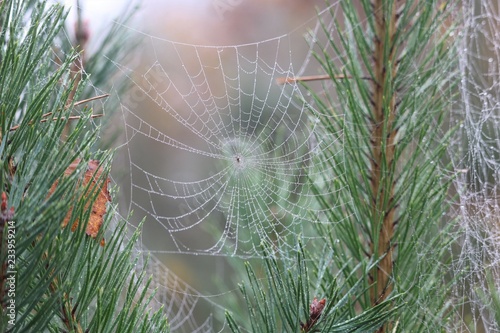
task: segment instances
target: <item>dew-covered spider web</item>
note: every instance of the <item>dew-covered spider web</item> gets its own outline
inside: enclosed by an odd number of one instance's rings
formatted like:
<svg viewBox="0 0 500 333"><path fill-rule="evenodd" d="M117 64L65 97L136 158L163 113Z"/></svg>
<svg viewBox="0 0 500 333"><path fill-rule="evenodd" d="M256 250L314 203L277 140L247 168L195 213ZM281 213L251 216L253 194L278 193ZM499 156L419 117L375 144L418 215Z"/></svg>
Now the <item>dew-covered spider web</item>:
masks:
<svg viewBox="0 0 500 333"><path fill-rule="evenodd" d="M459 25L456 33L460 38L459 57L461 79L459 100L451 115L451 123L459 127L448 153L458 175L455 181L458 201L452 215L460 224L460 248L452 269L462 278L458 286L464 289L457 291L457 295L467 295L468 299L466 306L471 308L461 314L467 319L473 317L474 327L461 329L466 332L475 330L489 332L496 332L500 330L498 312L500 308L494 306L494 297L498 297L500 289L500 208L499 204L500 146L500 9L498 1L475 1L465 0L460 2L464 9L457 14Z"/></svg>
<svg viewBox="0 0 500 333"><path fill-rule="evenodd" d="M298 238L307 243L315 241L314 224L322 224L333 228L342 221L332 221L319 209L318 197L333 197L341 188L335 186L335 160L345 152L341 133L331 134L326 130L306 89L294 77L323 74L312 55L313 45L322 44L319 18L330 31L336 29L332 16L342 15L338 1L331 1L327 9L306 16L283 34L253 42L246 41L216 46L166 38L125 25L133 37L140 39L144 53L138 66L109 60L132 85L129 94L121 97L118 124L123 131L116 161L123 175L114 177L122 192L120 215L126 216L133 211L131 229L144 218L143 234L137 253L152 254L145 269L153 276L153 287L158 289L155 297L158 307L164 305L173 332L209 332L226 330L221 299L237 292L237 285L224 276L229 270L222 261L228 258L261 260L260 243L276 244L276 255L283 257ZM459 41L460 84L456 97L445 96L453 107L447 123L457 127L448 149L448 157L457 176L453 178L450 219L457 220L460 228L451 231L460 246L451 248L450 271L464 281L455 288L452 302L468 301L462 315L487 331L499 331L491 305L491 291L500 289L500 210L498 199L500 164L499 104L500 100L500 9L496 0L462 0L450 18L457 23L452 36ZM224 281L224 290L202 292L193 274L208 279ZM317 93L332 93L332 85L324 80L310 84ZM459 331L472 332L473 328L460 325ZM335 98L329 99L332 109L336 109ZM324 151L335 151L335 156L325 156ZM187 267L186 261L197 267L198 271ZM330 46L325 45L325 52L334 54ZM320 193L312 190L311 183L315 184Z"/></svg>
<svg viewBox="0 0 500 333"><path fill-rule="evenodd" d="M343 144L340 132L333 136L325 131L304 89L291 79L306 71L309 63L304 60L310 56L304 35L306 26L316 27L315 14L312 10L309 19L289 33L262 41L225 46L207 46L174 41L131 29L131 34L141 39L141 46L148 51L140 68L132 68L124 64L112 62L132 85L132 90L119 101L124 141L119 150L120 165L130 176L119 185L127 195L128 209L137 220L145 218L141 251L155 255L146 268L154 277L154 286L160 288L156 297L157 303L165 305L172 331L215 331L228 329L221 321L222 307L221 299L239 291L234 281L225 284L223 292L202 293L190 287L171 266L185 267L184 260L197 267L197 274L205 274L212 279L224 281L224 258L262 259L261 243L276 244L276 255L282 255L300 239L305 242L314 241L313 224L333 224L341 221L330 221L321 213L316 196L335 193L341 188L322 186L334 182L334 157L319 159L319 152L329 149L343 155ZM207 305L211 312L205 319L195 312L206 311ZM319 193L312 192L311 181L323 191ZM212 327L214 316L220 323Z"/></svg>

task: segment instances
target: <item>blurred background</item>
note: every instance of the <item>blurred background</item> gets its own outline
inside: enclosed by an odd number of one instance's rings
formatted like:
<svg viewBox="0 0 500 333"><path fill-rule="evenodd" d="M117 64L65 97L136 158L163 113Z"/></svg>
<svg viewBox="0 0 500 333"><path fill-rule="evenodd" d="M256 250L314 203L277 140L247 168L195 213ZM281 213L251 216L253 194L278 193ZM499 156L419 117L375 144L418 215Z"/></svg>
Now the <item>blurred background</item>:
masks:
<svg viewBox="0 0 500 333"><path fill-rule="evenodd" d="M137 7L138 11L133 24L130 28L134 28L141 33L180 42L201 45L229 45L256 42L286 34L298 28L309 20L314 20L316 9L325 7L325 2L320 0L307 1L299 0L158 0L136 0L132 1L116 0L101 1L97 0L80 0L78 4L82 10L85 20L88 20L90 31L97 36L102 35L111 23L121 18L119 14L126 8ZM70 22L76 20L77 14L77 0L64 0L65 5L72 10L69 16ZM91 49L99 40L95 38L89 44Z"/></svg>

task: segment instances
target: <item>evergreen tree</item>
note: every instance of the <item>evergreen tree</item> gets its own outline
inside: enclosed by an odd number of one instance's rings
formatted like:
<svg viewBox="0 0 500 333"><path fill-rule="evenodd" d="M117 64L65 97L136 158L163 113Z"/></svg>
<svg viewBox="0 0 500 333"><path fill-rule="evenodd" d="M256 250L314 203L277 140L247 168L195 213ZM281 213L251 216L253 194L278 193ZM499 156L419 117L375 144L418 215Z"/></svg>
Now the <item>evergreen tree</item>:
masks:
<svg viewBox="0 0 500 333"><path fill-rule="evenodd" d="M148 306L152 296L146 292L149 283L141 273L135 272L133 247L138 235L133 235L131 242L127 237L126 221L115 219L108 189L108 176L112 152L98 150L100 126L91 120L96 116L89 100L89 91L88 70L95 74L96 79L110 77L109 66L96 63L98 58L89 59L85 74L82 68L82 54L71 48L62 34L67 14L62 5L49 5L44 1L0 1L0 169L0 189L2 196L0 219L1 250L0 254L1 300L0 332L165 332L169 329L162 311L154 312ZM111 34L105 41L108 48L100 51L120 52L119 45ZM88 36L79 35L78 41L82 44Z"/></svg>

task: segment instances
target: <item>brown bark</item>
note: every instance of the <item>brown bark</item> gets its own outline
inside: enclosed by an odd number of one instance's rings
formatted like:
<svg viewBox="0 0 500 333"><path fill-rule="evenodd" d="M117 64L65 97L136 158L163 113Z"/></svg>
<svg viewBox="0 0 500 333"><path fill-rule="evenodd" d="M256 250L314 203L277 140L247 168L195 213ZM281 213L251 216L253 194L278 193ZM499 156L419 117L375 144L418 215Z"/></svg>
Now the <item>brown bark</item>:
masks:
<svg viewBox="0 0 500 333"><path fill-rule="evenodd" d="M371 164L372 222L372 230L371 253L374 258L379 261L377 267L371 272L370 281L372 285L370 291L370 297L373 307L386 299L393 289L393 285L391 281L393 269L393 246L392 241L394 234L395 210L391 205L394 194L394 177L390 176L394 169L394 159L396 130L394 124L396 113L396 97L393 83L397 73L396 47L394 42L397 25L396 9L398 1L394 1L390 15L386 15L389 1L375 0L373 11L375 16L376 28L374 39L374 46L373 67L374 79L372 84L373 102L371 130ZM386 332L388 327L383 325L378 332Z"/></svg>

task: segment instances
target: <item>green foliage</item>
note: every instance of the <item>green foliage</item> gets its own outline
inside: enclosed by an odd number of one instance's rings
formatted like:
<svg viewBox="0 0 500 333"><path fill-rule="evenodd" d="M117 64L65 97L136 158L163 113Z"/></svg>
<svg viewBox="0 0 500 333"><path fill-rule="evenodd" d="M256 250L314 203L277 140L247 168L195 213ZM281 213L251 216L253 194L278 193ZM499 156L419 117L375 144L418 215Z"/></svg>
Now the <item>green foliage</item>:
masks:
<svg viewBox="0 0 500 333"><path fill-rule="evenodd" d="M399 5L385 1L375 1L376 9L367 1L361 1L362 9L356 8L352 2L342 2L342 19L331 12L336 21L335 32L322 25L329 46L334 52L334 56L318 44L316 58L334 83L334 92L324 98L312 92L318 108L313 110L329 133L336 134L344 149L344 155L336 154L337 146L325 152L324 161L332 160L337 184L328 185L340 188L339 199L322 197L320 201L329 221L341 221L331 230L319 224L319 233L326 236L330 245L339 255L335 257L336 267L344 269L344 275L351 286L358 284L360 279L353 277L347 278L355 266L367 259L376 264L377 268L369 273L363 282L366 291L357 304L363 309L369 309L392 292L404 293L404 305L392 321L392 326L403 332L436 331L436 325L444 325L447 311L445 300L448 288L443 278L445 272L443 262L448 241L441 230L440 220L446 211L446 196L450 180L445 167L440 166L450 133L443 133L443 121L455 83L456 57L445 24L446 13L439 10L438 2L430 1L424 3L409 0ZM333 199L341 201L340 205L330 206ZM365 15L367 19L366 24L359 24Z"/></svg>
<svg viewBox="0 0 500 333"><path fill-rule="evenodd" d="M78 82L71 73L71 67L78 55L71 50L61 62L54 61L54 43L64 24L66 15L60 5L47 6L44 1L2 1L0 5L0 125L1 143L0 147L1 191L6 194L8 208L13 207L13 217L7 221L2 217L3 228L1 262L6 263L7 228L15 228L15 263L8 269L15 272L15 297L11 297L2 289L0 332L164 332L169 330L161 311L154 313L148 308L151 295L146 293L148 283L144 281L144 275L137 275L134 265L133 247L138 235L134 235L130 241L126 236L126 221L113 219L114 207L108 206L103 228L95 239L86 235L86 225L91 213L90 209L97 198L96 190L89 195L88 186L82 186L82 179L90 159L99 159L102 167L101 181L106 180L110 167L111 153L97 150L99 128L90 127L91 108L80 111L77 119L69 119L70 115L75 114L74 106L89 83L84 79ZM7 303L15 299L15 326L11 325ZM62 228L61 224L72 207L68 225L81 221L73 232L71 227ZM65 171L78 158L81 162L72 175L64 176ZM106 245L101 247L100 242L107 227L112 229L106 237Z"/></svg>
<svg viewBox="0 0 500 333"><path fill-rule="evenodd" d="M447 195L451 180L449 166L443 165L444 154L452 131L446 131L444 122L456 87L457 73L457 59L447 17L447 7L438 1L341 1L330 13L335 25L321 24L323 31L313 38L314 56L329 79L318 94L318 87L306 86L314 101L309 114L324 126L317 132L322 170L332 170L333 175L320 175L310 179L321 213L315 216L317 241L307 245L309 260L304 260L302 250L297 251L297 261L266 259L264 279L247 265L248 284L241 287L249 313L247 330L256 332L301 331L300 322L307 320L314 285L317 297L325 297L328 304L312 331L331 332L371 331L384 332L433 332L445 330L451 310L447 301L451 284L446 278L446 253L451 240L442 219L447 210ZM232 312L226 316L233 332L242 330L244 319L237 320ZM321 143L326 137L333 137L335 142ZM318 275L313 278L307 272L312 270Z"/></svg>
<svg viewBox="0 0 500 333"><path fill-rule="evenodd" d="M477 293L484 304L486 304L489 311L492 315L492 317L497 324L500 325L500 292L496 288L495 281L490 271L487 271L485 280L488 293L486 293L480 288L476 288L475 292Z"/></svg>
<svg viewBox="0 0 500 333"><path fill-rule="evenodd" d="M263 246L265 272L259 275L247 262L246 271L249 281L239 285L249 313L236 313L226 312L226 317L232 332L300 332L371 332L378 328L397 309L390 306L390 301L385 301L370 309L359 314L354 311L357 297L362 287L361 283L351 286L345 283L344 277L339 275L333 275L330 269L331 252L327 256L328 260L322 260L318 263L312 261L306 257L300 241L294 257L290 252L291 260L279 260L269 255L270 250ZM317 318L313 313L313 307L320 299L325 299L325 304ZM351 273L353 277L362 272L362 265L358 265ZM237 322L236 316L245 318L240 318L239 322L248 324L242 328ZM400 297L396 295L390 298L392 302ZM315 295L315 300L311 299L311 295Z"/></svg>

